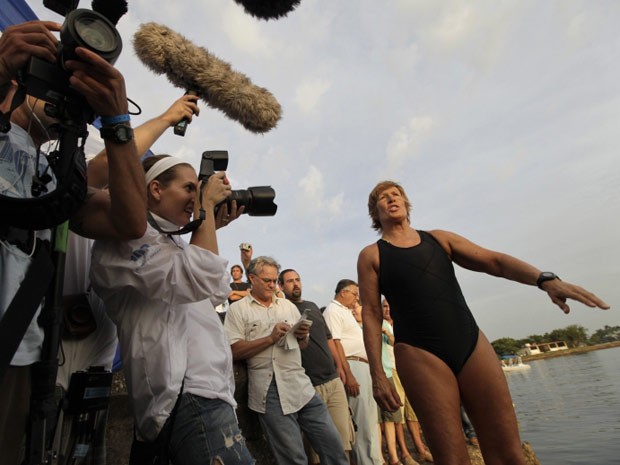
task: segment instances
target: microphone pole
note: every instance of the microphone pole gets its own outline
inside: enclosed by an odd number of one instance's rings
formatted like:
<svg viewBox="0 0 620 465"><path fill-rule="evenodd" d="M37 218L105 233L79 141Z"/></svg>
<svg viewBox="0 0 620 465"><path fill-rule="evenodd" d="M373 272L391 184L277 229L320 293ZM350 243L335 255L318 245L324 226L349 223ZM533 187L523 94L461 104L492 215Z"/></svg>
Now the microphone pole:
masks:
<svg viewBox="0 0 620 465"><path fill-rule="evenodd" d="M174 133L175 135L184 136L188 125L189 124L189 120L188 118L184 118L174 126ZM184 94L187 95L191 95L196 96L199 94L195 91L193 90L189 90Z"/></svg>

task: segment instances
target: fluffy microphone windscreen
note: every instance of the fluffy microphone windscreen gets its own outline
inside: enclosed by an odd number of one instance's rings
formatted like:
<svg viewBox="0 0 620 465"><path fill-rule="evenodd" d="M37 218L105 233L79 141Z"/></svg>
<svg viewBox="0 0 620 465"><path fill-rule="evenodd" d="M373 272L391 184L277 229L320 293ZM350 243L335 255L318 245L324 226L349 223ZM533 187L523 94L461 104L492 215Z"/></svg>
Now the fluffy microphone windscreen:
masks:
<svg viewBox="0 0 620 465"><path fill-rule="evenodd" d="M183 89L193 91L211 106L220 110L228 117L239 122L247 129L256 133L264 133L273 128L281 116L281 106L270 92L253 84L247 76L233 70L229 64L216 57L203 48L195 45L179 34L165 26L152 22L141 25L134 37L133 45L138 57L148 68L159 74L165 74L172 84Z"/></svg>
<svg viewBox="0 0 620 465"><path fill-rule="evenodd" d="M276 19L286 15L297 7L301 0L235 0L235 2L243 6L246 12L255 17L266 20L271 19Z"/></svg>

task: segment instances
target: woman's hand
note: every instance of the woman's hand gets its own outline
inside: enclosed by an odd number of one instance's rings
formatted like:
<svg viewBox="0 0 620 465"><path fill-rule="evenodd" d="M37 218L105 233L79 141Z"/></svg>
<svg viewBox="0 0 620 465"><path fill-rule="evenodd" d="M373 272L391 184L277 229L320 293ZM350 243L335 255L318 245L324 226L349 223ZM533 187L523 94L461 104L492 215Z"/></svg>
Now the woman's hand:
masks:
<svg viewBox="0 0 620 465"><path fill-rule="evenodd" d="M231 222L235 220L243 213L245 206L237 207L237 203L235 199L230 203L231 207L229 213L228 206L228 202L222 204L218 207L215 219L216 229L227 226Z"/></svg>
<svg viewBox="0 0 620 465"><path fill-rule="evenodd" d="M205 186L201 182L201 189L198 190L196 195L197 197L194 203L194 218L198 218L200 213L201 203L203 209L206 211L214 211L215 207L231 195L231 188L224 172L217 172L209 177L209 178Z"/></svg>

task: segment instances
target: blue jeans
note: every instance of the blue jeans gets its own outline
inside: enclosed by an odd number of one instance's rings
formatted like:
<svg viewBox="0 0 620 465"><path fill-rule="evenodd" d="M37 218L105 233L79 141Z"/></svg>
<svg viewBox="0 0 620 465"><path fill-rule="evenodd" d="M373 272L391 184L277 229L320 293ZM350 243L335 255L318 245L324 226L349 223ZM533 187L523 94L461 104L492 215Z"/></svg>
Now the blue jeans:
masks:
<svg viewBox="0 0 620 465"><path fill-rule="evenodd" d="M338 431L334 425L324 403L317 394L297 412L287 415L283 414L275 381L272 381L267 393L266 404L266 412L258 416L267 437L275 459L279 465L307 465L308 460L304 451L304 446L301 431L305 434L312 447L319 455L321 465L349 465Z"/></svg>
<svg viewBox="0 0 620 465"><path fill-rule="evenodd" d="M169 450L171 460L174 465L204 465L215 464L254 465L255 461L246 447L244 438L241 433L233 407L221 399L208 399L188 393L183 393L174 420Z"/></svg>

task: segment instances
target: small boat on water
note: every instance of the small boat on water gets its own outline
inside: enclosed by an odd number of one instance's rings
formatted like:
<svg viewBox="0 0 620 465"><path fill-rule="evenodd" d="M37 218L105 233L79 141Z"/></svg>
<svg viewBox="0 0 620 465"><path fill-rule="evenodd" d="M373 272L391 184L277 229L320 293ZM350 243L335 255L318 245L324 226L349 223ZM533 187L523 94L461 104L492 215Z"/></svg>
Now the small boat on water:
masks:
<svg viewBox="0 0 620 465"><path fill-rule="evenodd" d="M521 357L517 355L507 355L501 357L500 361L502 369L505 372L526 371L532 368L531 366L523 362Z"/></svg>

